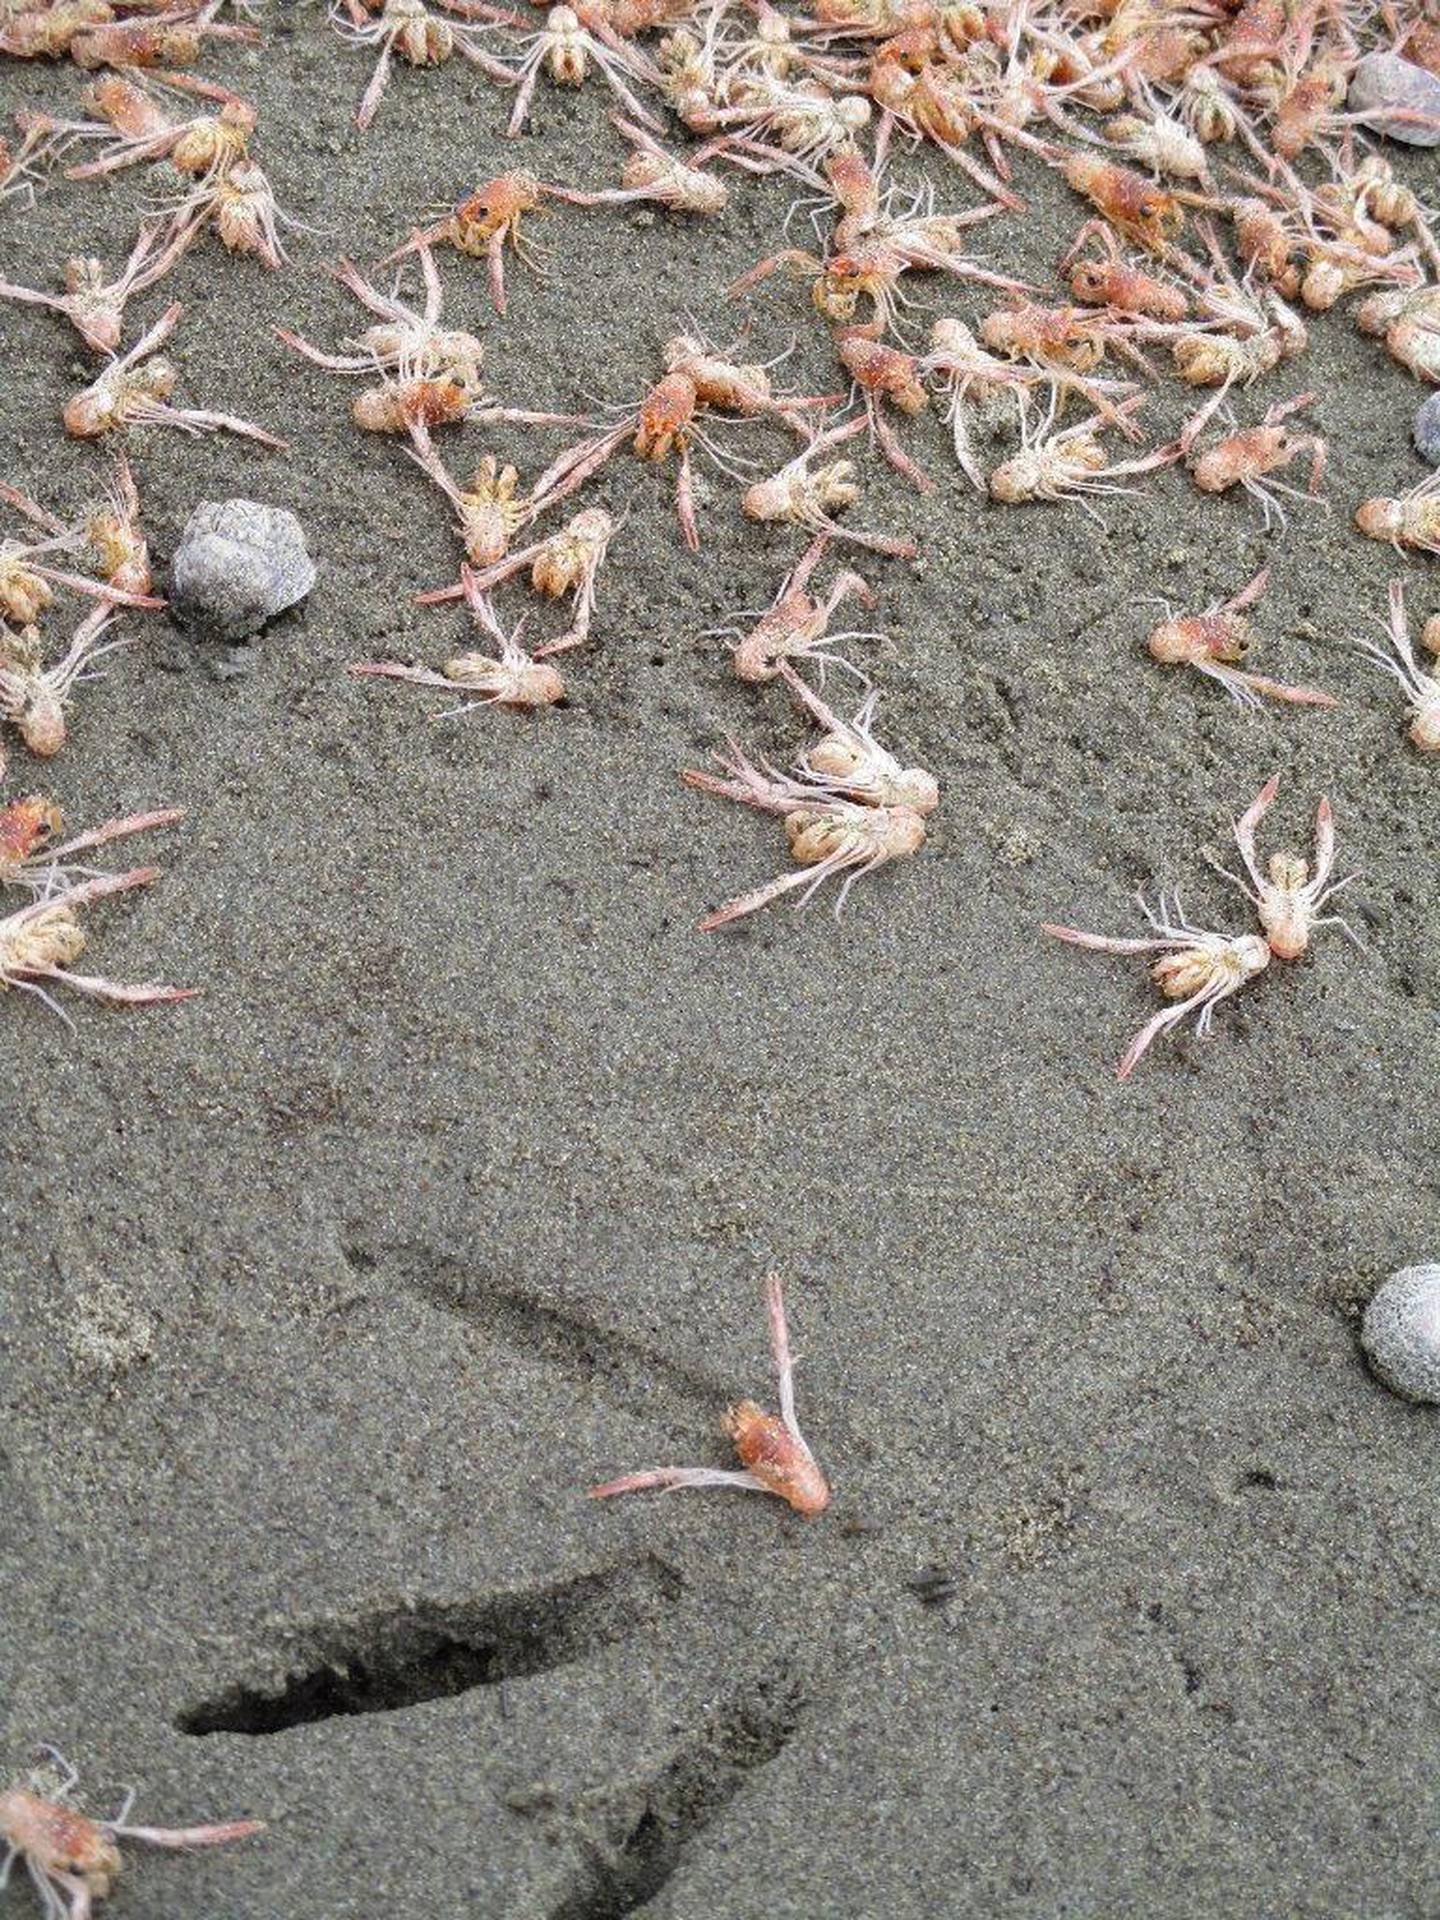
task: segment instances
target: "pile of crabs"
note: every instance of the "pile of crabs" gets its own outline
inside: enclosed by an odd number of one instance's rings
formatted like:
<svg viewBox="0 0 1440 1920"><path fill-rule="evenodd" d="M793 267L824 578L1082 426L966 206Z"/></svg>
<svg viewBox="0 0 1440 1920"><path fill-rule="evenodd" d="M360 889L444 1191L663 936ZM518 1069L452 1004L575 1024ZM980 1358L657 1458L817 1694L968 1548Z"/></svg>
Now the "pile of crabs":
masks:
<svg viewBox="0 0 1440 1920"><path fill-rule="evenodd" d="M1418 381L1440 381L1440 253L1428 210L1393 157L1440 141L1440 11L1433 0L1374 6L1331 0L830 0L782 10L766 0L587 0L528 13L484 0L332 0L329 27L357 61L357 126L369 128L398 69L472 68L505 99L504 133L523 135L538 88L607 87L624 156L615 185L568 184L519 167L485 180L371 267L334 266L365 322L332 348L282 329L284 346L327 372L357 380L355 427L397 440L449 502L463 555L456 580L417 597L468 608L476 645L433 667L402 660L357 661L351 672L455 692L465 704L533 712L565 701L561 660L589 642L616 521L581 495L616 454L673 467L680 538L701 547L692 463L702 457L736 482L745 516L794 528L804 544L768 607L731 625L735 674L752 687L781 689L810 733L783 767L727 742L688 785L778 817L793 868L706 915L702 927L725 926L791 891L802 898L922 849L940 785L881 741L875 690L839 649L863 635L830 630L838 606L876 593L835 551L905 558L915 543L854 524L867 446L923 494L935 484L914 444L920 415L939 414L959 470L981 496L1003 507L1066 502L1081 510L1165 467L1184 470L1199 490L1248 497L1269 527L1321 489L1328 449L1304 417L1314 395L1286 390L1316 317L1354 295L1353 320ZM206 237L272 271L286 267L288 219L258 158L255 106L191 69L210 45L261 38L258 9L131 0L0 0L0 55L74 64L92 75L79 114L22 113L0 153L0 198L22 202L62 178L82 183L143 162L172 182L121 268L72 259L54 290L0 282L0 297L50 307L101 361L97 378L62 409L71 435L121 440L153 427L236 432L273 449L285 443L235 415L175 403L176 370L160 351L182 315L172 304L125 347L125 307ZM668 340L650 390L595 417L537 412L486 392L481 340L444 322L440 250L483 261L496 311L505 314L507 254L534 261L527 223L549 201L602 210L647 202L680 219L718 219L747 175L795 181L817 241L763 258L729 290L739 300L776 272L802 278L834 346L836 390L801 394L687 327ZM1202 673L1238 701L1327 706L1332 696L1242 668L1264 572L1222 603L1165 618L1148 639L1154 659ZM4 615L0 699L33 750L35 688L59 715L102 631L149 592L116 593L100 567L92 610L51 665L32 621ZM1176 1004L1144 1036L1225 996L1258 971L1253 941L1190 929L1178 913L1155 920L1156 982ZM1014 277L994 255L1037 167L1055 171L1081 215L1053 295ZM1440 553L1440 479L1433 475L1354 509L1355 528L1403 553ZM533 477L490 455L458 477L442 453L444 431L465 423L565 429L566 445ZM1440 744L1440 681L1414 651L1398 586L1375 658L1404 688L1417 747ZM95 509L68 525L12 490L40 537L8 543L9 565L35 574L62 548L94 553ZM43 858L48 803L31 796L8 829L47 893L96 883ZM1 922L0 983L43 987L64 956ZM1318 924L1330 865L1277 856L1286 880L1256 878L1263 918L1272 887ZM722 431L734 419L761 423L792 443L768 477L741 472ZM1178 433L1151 445L1142 425L1148 386L1165 370L1196 398ZM563 627L527 646L499 602L521 579L541 602L567 605ZM964 302L914 339L909 284L927 274ZM954 196L904 182L905 153L922 143L953 163ZM848 714L825 698L825 666L853 673L865 696ZM139 539L135 481L122 458L110 504Z"/></svg>

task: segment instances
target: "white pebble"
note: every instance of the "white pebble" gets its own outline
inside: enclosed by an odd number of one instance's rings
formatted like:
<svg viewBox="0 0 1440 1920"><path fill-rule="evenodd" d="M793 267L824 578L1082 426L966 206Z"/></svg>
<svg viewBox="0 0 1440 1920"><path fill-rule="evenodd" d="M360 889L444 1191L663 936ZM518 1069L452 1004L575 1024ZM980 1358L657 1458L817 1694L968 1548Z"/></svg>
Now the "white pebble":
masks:
<svg viewBox="0 0 1440 1920"><path fill-rule="evenodd" d="M1429 396L1417 410L1413 427L1413 438L1416 449L1430 465L1440 468L1440 390Z"/></svg>
<svg viewBox="0 0 1440 1920"><path fill-rule="evenodd" d="M1365 55L1356 65L1350 84L1347 103L1350 112L1360 115L1369 129L1403 143L1423 147L1440 146L1440 77L1394 53L1379 51ZM1429 117L1423 120L1409 120L1392 117L1397 108Z"/></svg>
<svg viewBox="0 0 1440 1920"><path fill-rule="evenodd" d="M309 557L301 524L292 512L241 499L201 503L190 516L173 560L170 603L180 622L214 638L236 641L255 635L270 619L305 597L313 587L317 572Z"/></svg>
<svg viewBox="0 0 1440 1920"><path fill-rule="evenodd" d="M1421 1265L1399 1270L1383 1283L1367 1306L1361 1326L1361 1341L1374 1371L1390 1389L1411 1400L1440 1404L1440 1265Z"/></svg>

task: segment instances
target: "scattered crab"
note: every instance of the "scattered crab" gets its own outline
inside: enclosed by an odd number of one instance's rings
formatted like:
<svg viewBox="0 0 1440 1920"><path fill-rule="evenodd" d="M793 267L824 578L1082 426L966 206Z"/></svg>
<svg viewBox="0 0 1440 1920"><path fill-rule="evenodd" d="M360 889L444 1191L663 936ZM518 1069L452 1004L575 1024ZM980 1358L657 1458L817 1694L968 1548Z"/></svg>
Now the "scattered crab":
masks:
<svg viewBox="0 0 1440 1920"><path fill-rule="evenodd" d="M661 125L631 90L631 82L653 82L659 77L638 50L617 36L598 37L571 6L559 5L548 8L544 29L528 37L525 51L515 63L496 62L499 74L519 88L506 132L512 138L521 132L528 117L535 87L542 70L554 85L573 88L582 86L593 65L633 118L658 131Z"/></svg>
<svg viewBox="0 0 1440 1920"><path fill-rule="evenodd" d="M792 1359L780 1276L773 1272L765 1277L766 1302L780 1405L780 1417L764 1412L754 1401L743 1401L726 1412L724 1427L743 1465L742 1471L683 1467L657 1468L623 1476L590 1489L590 1498L601 1499L648 1489L727 1487L771 1494L782 1499L805 1518L824 1512L830 1500L831 1491L798 1425L795 1408Z"/></svg>
<svg viewBox="0 0 1440 1920"><path fill-rule="evenodd" d="M1258 705L1258 695L1293 704L1333 707L1338 704L1332 695L1311 688L1287 685L1237 667L1252 642L1252 627L1244 612L1261 596L1269 579L1269 567L1263 567L1245 586L1226 600L1216 602L1197 615L1175 616L1167 605L1165 620L1151 632L1147 644L1153 658L1164 665L1186 665L1217 681L1240 705Z"/></svg>
<svg viewBox="0 0 1440 1920"><path fill-rule="evenodd" d="M140 523L140 497L129 462L121 450L103 502L91 508L79 528L71 528L23 492L7 483L0 483L0 500L37 525L56 544L72 544L83 538L87 555L103 576L104 586L75 576L51 573L44 577L117 604L158 608L165 602L151 597L152 580L147 542ZM19 609L11 605L7 616L23 625ZM7 543L0 543L0 554L15 552ZM23 565L21 575L33 570Z"/></svg>
<svg viewBox="0 0 1440 1920"><path fill-rule="evenodd" d="M174 207L170 235L186 247L206 228L212 226L229 252L256 256L268 269L277 270L288 260L280 236L280 228L301 225L280 209L267 175L255 160L243 156L202 181Z"/></svg>
<svg viewBox="0 0 1440 1920"><path fill-rule="evenodd" d="M462 653L448 660L440 673L394 661L353 663L346 670L358 677L386 677L474 696L440 717L455 717L476 707L493 705L517 711L537 710L563 701L567 690L557 669L539 661L518 644L518 629L508 634L502 629L491 602L468 567L462 567L462 582L466 600L477 625L497 643L498 657L476 651Z"/></svg>
<svg viewBox="0 0 1440 1920"><path fill-rule="evenodd" d="M916 854L926 841L924 816L909 804L866 805L818 791L814 782L795 779L748 759L732 741L726 753L718 757L727 777L687 768L681 778L691 787L777 815L783 819L791 854L802 871L784 874L760 888L733 899L701 920L700 931L711 931L761 909L783 894L802 887L802 908L829 877L845 874L834 908L838 919L855 880L892 860Z"/></svg>
<svg viewBox="0 0 1440 1920"><path fill-rule="evenodd" d="M165 603L147 593L130 591L49 565L43 555L75 549L87 541L84 527L53 532L43 540L26 543L0 539L0 620L22 628L35 624L54 601L54 586L58 584L111 606L122 605L155 610ZM0 491L0 496L15 506L26 497L7 488Z"/></svg>
<svg viewBox="0 0 1440 1920"><path fill-rule="evenodd" d="M39 629L32 624L16 630L0 622L0 720L14 724L28 750L38 758L51 758L62 749L67 737L66 711L74 686L93 676L94 663L106 654L134 642L131 635L99 644L115 614L114 603L102 602L78 626L67 650L55 664L47 667ZM4 770L4 753L0 749L0 774Z"/></svg>
<svg viewBox="0 0 1440 1920"><path fill-rule="evenodd" d="M173 235L156 251L157 228L143 225L126 265L114 280L108 279L104 263L90 256L68 259L63 270L64 294L50 294L0 279L0 298L49 308L67 318L89 348L98 353L113 353L121 340L125 304L130 297L158 281L173 265L188 242L184 234Z"/></svg>
<svg viewBox="0 0 1440 1920"><path fill-rule="evenodd" d="M328 17L337 35L349 45L379 49L376 66L356 111L355 125L363 131L370 127L389 82L391 59L397 55L415 68L441 66L456 52L493 75L497 66L481 48L475 21L520 25L519 17L509 10L481 4L476 0L396 0L384 0L376 19L359 0L331 0Z"/></svg>
<svg viewBox="0 0 1440 1920"><path fill-rule="evenodd" d="M918 550L914 542L852 530L836 521L834 514L857 501L861 492L851 460L830 461L815 469L812 464L819 454L866 430L868 420L863 416L817 436L804 451L775 474L748 487L741 502L746 517L763 522L788 522L895 557L912 558Z"/></svg>
<svg viewBox="0 0 1440 1920"><path fill-rule="evenodd" d="M935 485L904 449L884 412L885 400L911 418L928 408L930 396L922 380L919 360L871 337L864 328L844 328L836 336L836 351L864 405L870 435L889 464L923 493L933 493Z"/></svg>
<svg viewBox="0 0 1440 1920"><path fill-rule="evenodd" d="M1127 1080L1152 1042L1163 1032L1196 1012L1198 1033L1207 1034L1216 1007L1267 968L1272 953L1266 941L1257 935L1227 936L1196 927L1186 920L1177 895L1168 909L1162 894L1157 913L1137 894L1139 909L1154 931L1149 938L1113 938L1046 922L1041 930L1048 935L1091 950L1119 954L1160 953L1151 968L1152 979L1166 997L1180 1004L1162 1010L1137 1033L1118 1064L1118 1079Z"/></svg>
<svg viewBox="0 0 1440 1920"><path fill-rule="evenodd" d="M276 335L290 348L323 369L340 374L375 375L403 371L412 379L446 378L473 395L479 393L484 347L477 335L440 326L443 291L434 256L424 238L417 233L412 247L418 256L425 293L423 308L418 311L400 299L398 287L388 295L378 291L348 259L342 258L331 271L333 275L377 321L356 337L341 342L343 353L328 354L291 330L276 327Z"/></svg>
<svg viewBox="0 0 1440 1920"><path fill-rule="evenodd" d="M1410 703L1408 737L1421 752L1440 752L1440 677L1421 668L1410 639L1405 607L1403 581L1394 581L1389 588L1389 623L1381 628L1389 642L1388 647L1368 638L1356 640L1356 647L1401 685ZM1432 653L1440 654L1440 616L1432 616L1423 630L1423 642Z"/></svg>
<svg viewBox="0 0 1440 1920"><path fill-rule="evenodd" d="M45 795L27 796L0 808L0 885L24 886L41 893L52 891L57 877L98 877L89 869L62 865L78 856L132 835L168 827L184 820L184 809L163 809L135 815L118 816L55 846L51 841L63 829L60 809Z"/></svg>
<svg viewBox="0 0 1440 1920"><path fill-rule="evenodd" d="M1238 485L1260 505L1264 527L1269 528L1274 521L1283 529L1287 519L1278 494L1301 501L1314 501L1328 460L1328 443L1316 433L1293 434L1281 424L1286 417L1314 401L1314 393L1305 393L1285 402L1273 404L1256 427L1234 431L1188 458L1189 470L1197 488L1208 493L1226 492ZM1276 472L1309 455L1311 465L1308 489L1305 494L1276 478ZM1217 409L1213 401L1184 425L1179 444L1188 451L1206 419Z"/></svg>
<svg viewBox="0 0 1440 1920"><path fill-rule="evenodd" d="M1272 855L1264 872L1257 863L1255 834L1278 793L1280 780L1275 775L1265 784L1233 830L1249 883L1211 859L1211 863L1254 904L1272 956L1287 960L1299 959L1307 949L1313 932L1324 925L1338 926L1359 946L1358 937L1342 916L1321 912L1332 896L1359 877L1358 871L1332 881L1335 853L1333 811L1323 795L1317 806L1313 874L1306 858L1288 851Z"/></svg>
<svg viewBox="0 0 1440 1920"><path fill-rule="evenodd" d="M154 984L129 984L72 972L71 966L88 944L78 911L108 897L151 884L161 876L158 868L146 867L119 874L103 875L45 892L31 904L0 920L0 992L14 987L36 995L69 1026L74 1024L43 983L62 985L82 995L114 1004L147 1005L193 998L197 990ZM5 1796L0 1796L0 1837L8 1838L15 1849L29 1853L29 1847L19 1841L19 1829L6 1830L4 1820ZM82 1916L86 1909L78 1904L67 1910L73 1916Z"/></svg>
<svg viewBox="0 0 1440 1920"><path fill-rule="evenodd" d="M709 630L713 633L735 635L734 669L740 679L754 685L776 678L787 661L804 658L819 662L822 680L826 664L832 664L863 679L858 669L834 650L837 645L853 639L876 639L884 636L866 632L828 634L829 623L839 606L848 598L857 596L865 607L874 607L875 595L861 575L847 569L837 574L823 600L809 594L808 583L829 547L832 536L823 532L813 541L781 585L771 605L747 633L733 624Z"/></svg>
<svg viewBox="0 0 1440 1920"><path fill-rule="evenodd" d="M675 497L676 514L685 544L692 552L700 549L700 537L695 504L691 452L698 445L721 471L740 478L733 461L698 422L707 405L700 391L710 364L692 371L685 363L693 343L686 339L680 343L688 350L665 376L654 384L635 407L622 407L620 421L600 435L582 442L567 451L550 471L573 482L576 472L594 473L630 438L635 455L658 466L674 454L679 457ZM722 369L728 375L764 374L762 369Z"/></svg>
<svg viewBox="0 0 1440 1920"><path fill-rule="evenodd" d="M879 696L872 688L852 720L842 720L800 676L785 658L780 660L779 670L795 699L822 730L822 738L804 752L797 764L802 777L825 789L870 806L907 806L923 817L933 813L939 805L939 785L934 775L922 767L906 767L877 740L873 727Z"/></svg>
<svg viewBox="0 0 1440 1920"><path fill-rule="evenodd" d="M100 120L78 123L66 128L71 137L100 137L104 143L98 158L64 169L67 179L83 180L106 175L133 165L165 160L180 174L201 180L216 177L245 156L258 119L252 105L225 89L186 75L168 75L169 83L203 95L218 104L218 112L200 114L184 121L173 120L153 91L139 81L116 74L98 80L86 96Z"/></svg>
<svg viewBox="0 0 1440 1920"><path fill-rule="evenodd" d="M464 256L487 259L491 299L496 312L503 315L508 311L503 251L507 240L521 260L540 276L544 271L540 252L529 240L522 225L525 216L540 211L545 196L574 197L543 185L535 175L518 169L492 178L452 208L438 223L413 232L410 239L378 264L388 265L409 253L446 243Z"/></svg>
<svg viewBox="0 0 1440 1920"><path fill-rule="evenodd" d="M590 507L574 515L563 528L547 538L508 555L472 576L473 589L485 593L528 565L532 589L546 599L558 599L568 594L574 595L574 614L571 625L562 635L533 650L531 657L537 661L583 644L588 638L595 608L596 582L616 530L614 521L604 509ZM433 604L467 596L463 584L416 595L418 604Z"/></svg>
<svg viewBox="0 0 1440 1920"><path fill-rule="evenodd" d="M193 434L224 430L252 440L273 450L286 451L289 443L235 416L217 411L175 408L167 404L180 378L175 365L155 352L171 335L184 310L175 302L125 355L113 358L93 384L67 402L62 415L67 432L78 438L96 438L107 432L145 424L172 426Z"/></svg>
<svg viewBox="0 0 1440 1920"><path fill-rule="evenodd" d="M1040 422L1023 421L1020 451L994 468L987 481L990 496L1005 505L1040 501L1056 503L1072 499L1094 520L1101 518L1085 496L1133 491L1121 483L1126 479L1171 464L1181 456L1179 444L1171 444L1129 460L1112 463L1099 436L1111 422L1098 412L1072 427L1056 430L1059 401L1057 392ZM1138 405L1140 395L1116 409L1125 418Z"/></svg>
<svg viewBox="0 0 1440 1920"><path fill-rule="evenodd" d="M129 1839L162 1849L183 1850L223 1845L264 1831L264 1823L249 1819L178 1829L127 1825L134 1794L128 1795L114 1819L95 1821L81 1814L68 1802L79 1775L51 1747L44 1750L61 1771L54 1785L48 1773L0 1792L0 1837L8 1848L0 1876L2 1889L17 1859L24 1861L48 1920L89 1920L93 1903L110 1895L123 1863L118 1841ZM38 953L48 941L63 948L59 920L50 920L51 934L42 933L46 912L66 912L63 901L56 910L39 905L0 923L0 985L30 985L29 980L6 977L8 929L28 915L29 937ZM179 998L176 990L160 988L121 988L99 981L85 981L56 967L45 970L72 987L141 1004L141 998ZM88 892L91 899L123 889L112 886ZM129 885L144 884L138 876L122 876ZM68 898L73 908L83 889L76 889Z"/></svg>
<svg viewBox="0 0 1440 1920"><path fill-rule="evenodd" d="M719 216L729 203L729 191L724 181L713 174L689 165L668 152L647 131L616 115L614 123L633 149L624 166L620 187L598 191L552 188L546 190L568 203L584 207L597 207L651 201L671 211L704 216Z"/></svg>
<svg viewBox="0 0 1440 1920"><path fill-rule="evenodd" d="M1405 548L1440 555L1440 470L1436 470L1399 497L1380 496L1365 500L1356 510L1354 518L1357 529L1372 539L1389 542L1398 552Z"/></svg>
<svg viewBox="0 0 1440 1920"><path fill-rule="evenodd" d="M1115 231L1103 219L1084 222L1061 265L1074 299L1085 304L1112 308L1119 312L1179 325L1190 314L1190 300L1183 290L1127 262ZM1102 257L1084 256L1084 248L1093 237L1100 241Z"/></svg>

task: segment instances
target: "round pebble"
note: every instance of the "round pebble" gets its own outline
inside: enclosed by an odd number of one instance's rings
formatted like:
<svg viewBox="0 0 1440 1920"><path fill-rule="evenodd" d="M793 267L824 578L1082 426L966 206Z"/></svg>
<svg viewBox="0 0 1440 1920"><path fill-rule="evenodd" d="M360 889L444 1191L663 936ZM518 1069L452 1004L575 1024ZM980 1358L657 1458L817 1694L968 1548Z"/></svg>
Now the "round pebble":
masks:
<svg viewBox="0 0 1440 1920"><path fill-rule="evenodd" d="M1351 112L1360 115L1369 129L1406 144L1424 147L1440 146L1440 77L1394 53L1377 51L1364 56L1356 65L1349 88L1347 105ZM1393 110L1399 108L1430 116L1428 122L1393 118Z"/></svg>
<svg viewBox="0 0 1440 1920"><path fill-rule="evenodd" d="M306 597L317 579L300 523L292 512L244 499L233 499L221 502L203 502L191 513L172 563L169 601L177 620L209 637L232 642L250 638L275 616Z"/></svg>
<svg viewBox="0 0 1440 1920"><path fill-rule="evenodd" d="M1367 1306L1361 1326L1361 1342L1374 1372L1392 1390L1410 1400L1440 1404L1440 1265L1421 1265L1399 1270L1383 1283Z"/></svg>
<svg viewBox="0 0 1440 1920"><path fill-rule="evenodd" d="M1416 412L1413 428L1413 438L1416 449L1425 460L1435 467L1440 467L1440 389L1424 401Z"/></svg>

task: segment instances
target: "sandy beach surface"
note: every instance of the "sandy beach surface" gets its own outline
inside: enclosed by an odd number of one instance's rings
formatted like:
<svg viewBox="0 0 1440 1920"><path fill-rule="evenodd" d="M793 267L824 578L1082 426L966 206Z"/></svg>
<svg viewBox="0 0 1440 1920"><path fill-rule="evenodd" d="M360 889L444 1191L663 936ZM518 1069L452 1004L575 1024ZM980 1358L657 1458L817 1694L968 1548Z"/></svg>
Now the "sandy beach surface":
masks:
<svg viewBox="0 0 1440 1920"><path fill-rule="evenodd" d="M319 5L272 5L264 50L219 49L203 65L260 107L255 151L300 229L274 275L206 240L131 310L146 323L177 297L183 399L259 420L294 450L141 430L130 447L161 563L196 501L243 494L299 513L321 571L312 599L237 656L152 617L76 701L65 755L43 769L15 742L7 791L51 790L75 828L138 806L183 805L187 823L151 844L163 882L92 917L95 970L201 987L186 1006L121 1013L74 1002L75 1032L19 993L0 1006L7 1173L0 1208L0 1749L15 1772L48 1740L79 1765L92 1810L134 1784L152 1822L256 1814L269 1833L215 1855L134 1857L105 1913L117 1920L422 1920L715 1920L1182 1920L1235 1915L1424 1920L1439 1911L1436 1418L1379 1388L1358 1356L1355 1315L1385 1272L1437 1253L1436 769L1406 745L1400 693L1352 650L1403 570L1417 614L1440 605L1433 572L1355 534L1354 504L1419 478L1408 425L1421 391L1339 312L1315 324L1309 356L1238 402L1246 418L1306 387L1332 454L1321 507L1292 504L1284 537L1171 472L1085 513L985 504L955 470L933 417L902 432L939 485L926 500L870 456L854 524L920 539L918 562L859 561L881 598L852 654L880 687L882 737L945 790L923 855L862 881L838 926L824 899L704 936L702 913L785 866L779 825L680 786L727 732L782 758L803 737L783 695L742 688L712 627L769 601L804 540L742 519L736 483L700 462L702 553L681 547L668 470L617 455L591 495L624 519L563 710L436 719L446 697L345 675L356 659L444 660L468 631L463 613L411 604L456 568L448 509L399 449L351 426L348 388L285 351L276 324L330 346L358 322L326 259L377 260L428 210L517 161L567 184L612 183L623 158L603 89L538 91L531 135L505 142L506 99L475 71L398 72L369 134L351 125L369 62L333 39ZM734 303L725 285L778 244L794 185L737 180L722 220L555 207L534 225L548 277L510 262L510 314L492 314L481 265L441 254L447 317L485 337L489 385L509 404L573 410L639 398L686 318L759 360L798 342L783 377L814 393L836 376L804 283L781 277ZM1133 891L1176 887L1199 922L1245 931L1250 910L1203 859L1271 773L1283 783L1263 846L1308 848L1316 801L1331 796L1360 951L1334 930L1117 1084L1113 1063L1158 1002L1142 965L1045 942L1042 920L1133 933ZM804 1427L836 1490L821 1520L724 1492L587 1502L594 1481L654 1463L730 1464L718 1421L731 1398L773 1399L760 1280L785 1275ZM0 473L65 512L96 492L109 460L64 438L59 407L90 375L77 339L53 315L0 305ZM1154 595L1196 612L1271 564L1254 667L1333 690L1336 710L1237 709L1218 688L1146 657ZM71 252L122 258L158 178L137 170L0 213L0 274L46 286ZM979 229L976 255L1046 286L1083 210L1063 187L1022 165L1029 214ZM563 429L441 435L454 472L494 449L532 473L565 444ZM0 99L75 112L81 75L7 63ZM725 447L771 470L794 443L766 425L723 430ZM915 315L984 312L990 296L927 279ZM960 175L902 152L896 171L971 206ZM1145 414L1153 439L1174 431L1185 397L1166 379Z"/></svg>

